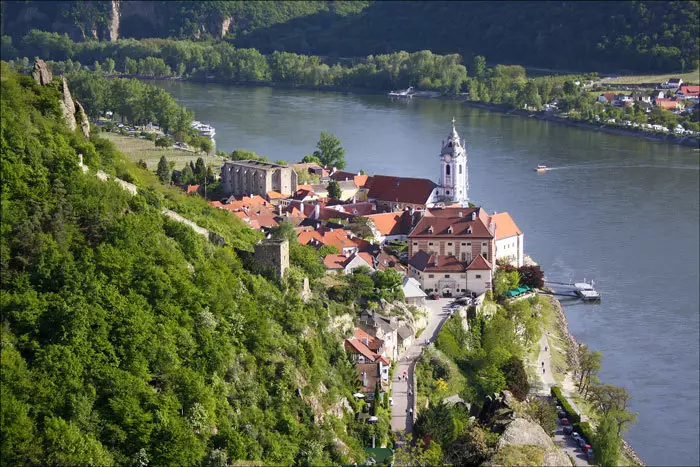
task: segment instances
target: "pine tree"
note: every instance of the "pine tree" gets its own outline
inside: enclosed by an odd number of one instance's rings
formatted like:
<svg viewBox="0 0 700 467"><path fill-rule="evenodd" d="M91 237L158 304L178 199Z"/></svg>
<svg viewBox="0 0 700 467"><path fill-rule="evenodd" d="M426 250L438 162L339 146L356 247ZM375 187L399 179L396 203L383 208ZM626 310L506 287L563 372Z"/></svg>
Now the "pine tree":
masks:
<svg viewBox="0 0 700 467"><path fill-rule="evenodd" d="M170 166L165 156L162 156L158 164L157 168L156 173L162 183L169 183L171 179L172 174Z"/></svg>

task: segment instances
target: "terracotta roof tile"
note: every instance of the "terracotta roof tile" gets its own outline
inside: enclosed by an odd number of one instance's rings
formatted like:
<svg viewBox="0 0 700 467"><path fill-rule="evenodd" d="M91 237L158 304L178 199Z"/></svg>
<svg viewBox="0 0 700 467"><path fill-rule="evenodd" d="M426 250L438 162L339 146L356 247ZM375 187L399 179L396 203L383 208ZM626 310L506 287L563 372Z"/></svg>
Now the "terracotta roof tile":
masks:
<svg viewBox="0 0 700 467"><path fill-rule="evenodd" d="M372 220L382 236L399 234L400 223L403 212L391 212L393 213L388 213L369 215L364 217Z"/></svg>
<svg viewBox="0 0 700 467"><path fill-rule="evenodd" d="M462 272L466 271L465 263L460 262L456 257L443 255L438 256L438 264L435 265L435 254L430 254L420 249L409 261L409 264L420 271L427 272Z"/></svg>
<svg viewBox="0 0 700 467"><path fill-rule="evenodd" d="M481 254L475 257L467 268L467 270L493 270L492 264L485 259Z"/></svg>
<svg viewBox="0 0 700 467"><path fill-rule="evenodd" d="M414 204L426 204L437 185L429 179L400 177L380 175L374 175L366 185L369 188L368 197L377 200L389 202L396 202Z"/></svg>
<svg viewBox="0 0 700 467"><path fill-rule="evenodd" d="M509 213L503 212L492 215L490 219L495 224L495 239L497 240L523 234L513 220Z"/></svg>

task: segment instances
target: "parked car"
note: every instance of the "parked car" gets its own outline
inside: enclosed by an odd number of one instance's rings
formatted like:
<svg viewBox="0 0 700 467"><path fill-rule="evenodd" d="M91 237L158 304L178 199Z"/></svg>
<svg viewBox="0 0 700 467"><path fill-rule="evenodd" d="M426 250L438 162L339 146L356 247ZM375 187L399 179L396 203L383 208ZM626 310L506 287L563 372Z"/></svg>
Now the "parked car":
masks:
<svg viewBox="0 0 700 467"><path fill-rule="evenodd" d="M440 299L439 294L435 293L433 293L430 295L430 299L434 300L438 300Z"/></svg>
<svg viewBox="0 0 700 467"><path fill-rule="evenodd" d="M570 425L569 424L569 422L567 418L562 418L561 421L561 425L566 426Z"/></svg>
<svg viewBox="0 0 700 467"><path fill-rule="evenodd" d="M591 445L589 444L585 444L583 447L584 452L588 453L591 449Z"/></svg>
<svg viewBox="0 0 700 467"><path fill-rule="evenodd" d="M580 437L578 438L577 439L577 444L580 446L578 447L584 448L587 444L585 439L581 437Z"/></svg>
<svg viewBox="0 0 700 467"><path fill-rule="evenodd" d="M566 417L567 415L565 411L561 410L558 413L558 418L560 418L561 419Z"/></svg>
<svg viewBox="0 0 700 467"><path fill-rule="evenodd" d="M580 435L576 432L575 431L571 433L571 438L578 444L580 437Z"/></svg>
<svg viewBox="0 0 700 467"><path fill-rule="evenodd" d="M594 455L594 450L591 448L589 448L586 452L586 453L588 460L592 462L593 461L595 456Z"/></svg>
<svg viewBox="0 0 700 467"><path fill-rule="evenodd" d="M569 426L564 426L563 429L563 433L566 435L570 435L572 433L573 429L573 427Z"/></svg>

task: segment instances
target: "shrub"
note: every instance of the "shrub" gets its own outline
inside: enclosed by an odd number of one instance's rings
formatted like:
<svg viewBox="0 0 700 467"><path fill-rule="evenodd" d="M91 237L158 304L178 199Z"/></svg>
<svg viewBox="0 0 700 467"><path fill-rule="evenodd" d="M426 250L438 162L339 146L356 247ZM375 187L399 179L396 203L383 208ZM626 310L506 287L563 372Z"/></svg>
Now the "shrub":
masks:
<svg viewBox="0 0 700 467"><path fill-rule="evenodd" d="M595 433L589 422L579 422L574 425L574 429L586 440L588 444L590 444L594 451L598 451L595 445Z"/></svg>
<svg viewBox="0 0 700 467"><path fill-rule="evenodd" d="M530 386L528 380L527 375L524 368L523 361L513 354L504 364L501 368L505 377L509 389L518 400L524 400L527 396L530 390Z"/></svg>

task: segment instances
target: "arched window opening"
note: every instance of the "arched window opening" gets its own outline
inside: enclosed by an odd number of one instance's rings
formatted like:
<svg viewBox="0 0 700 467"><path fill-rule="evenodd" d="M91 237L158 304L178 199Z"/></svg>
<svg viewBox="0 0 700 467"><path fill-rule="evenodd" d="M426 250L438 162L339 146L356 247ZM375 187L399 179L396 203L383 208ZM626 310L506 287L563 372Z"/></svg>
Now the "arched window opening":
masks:
<svg viewBox="0 0 700 467"><path fill-rule="evenodd" d="M459 167L459 174L462 174L462 167L461 165L457 166Z"/></svg>
<svg viewBox="0 0 700 467"><path fill-rule="evenodd" d="M448 164L446 167L446 175L450 175L450 167Z"/></svg>

